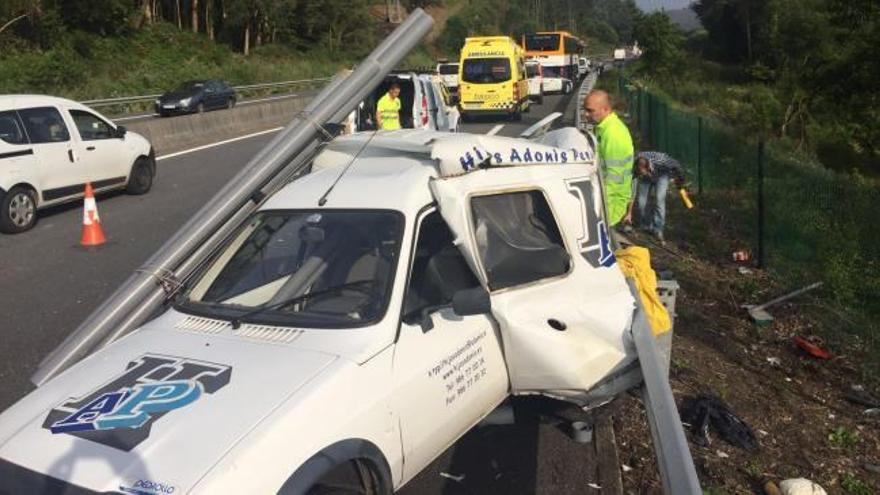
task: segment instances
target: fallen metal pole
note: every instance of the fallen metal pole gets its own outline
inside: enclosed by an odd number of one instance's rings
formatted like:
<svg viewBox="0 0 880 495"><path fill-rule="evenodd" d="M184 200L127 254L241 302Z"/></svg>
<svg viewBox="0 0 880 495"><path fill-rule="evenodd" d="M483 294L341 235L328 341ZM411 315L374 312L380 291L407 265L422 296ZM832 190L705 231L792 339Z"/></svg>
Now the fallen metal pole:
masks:
<svg viewBox="0 0 880 495"><path fill-rule="evenodd" d="M190 270L200 262L193 254L210 252L205 246L220 242L226 232L255 209L260 200L255 195L305 150L322 138L323 125L350 113L374 88L421 40L431 29L434 20L422 10L418 8L393 32L347 77L337 77L262 150L110 297L79 326L69 337L44 360L31 378L32 382L40 386L98 348L135 329L160 307L166 298L160 282L171 276L180 277L184 268Z"/></svg>

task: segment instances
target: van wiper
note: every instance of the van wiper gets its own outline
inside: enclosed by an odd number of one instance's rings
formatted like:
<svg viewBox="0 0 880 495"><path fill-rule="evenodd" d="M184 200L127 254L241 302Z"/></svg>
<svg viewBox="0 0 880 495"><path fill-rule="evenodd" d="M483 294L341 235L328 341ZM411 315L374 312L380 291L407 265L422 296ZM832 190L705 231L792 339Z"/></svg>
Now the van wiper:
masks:
<svg viewBox="0 0 880 495"><path fill-rule="evenodd" d="M371 279L366 279L347 283L331 287L314 292L304 294L289 298L275 303L262 305L237 317L233 318L230 322L233 330L239 329L244 319L257 315L266 311L275 310L312 298L340 291L346 289L356 289L368 295L374 295L370 287L376 284L379 281Z"/></svg>

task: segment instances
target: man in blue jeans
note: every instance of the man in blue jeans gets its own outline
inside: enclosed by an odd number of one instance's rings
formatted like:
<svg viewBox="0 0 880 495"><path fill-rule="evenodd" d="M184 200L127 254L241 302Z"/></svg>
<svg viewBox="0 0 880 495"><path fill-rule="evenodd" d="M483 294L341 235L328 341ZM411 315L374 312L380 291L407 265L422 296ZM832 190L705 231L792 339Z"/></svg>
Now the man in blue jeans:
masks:
<svg viewBox="0 0 880 495"><path fill-rule="evenodd" d="M638 153L633 170L633 186L636 198L638 213L638 226L651 232L661 244L665 244L663 230L665 225L666 197L670 179L679 187L684 184L684 174L681 164L667 154L660 152L647 151ZM633 202L631 202L624 220L626 224L632 224L632 216ZM649 195L653 196L654 204L653 212L650 216L647 208Z"/></svg>

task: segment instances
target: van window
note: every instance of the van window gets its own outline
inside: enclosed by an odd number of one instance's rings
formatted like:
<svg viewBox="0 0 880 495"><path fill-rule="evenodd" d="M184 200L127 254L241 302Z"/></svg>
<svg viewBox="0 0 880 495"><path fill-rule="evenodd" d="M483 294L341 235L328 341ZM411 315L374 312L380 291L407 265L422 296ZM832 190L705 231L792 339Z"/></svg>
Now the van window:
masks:
<svg viewBox="0 0 880 495"><path fill-rule="evenodd" d="M69 141L70 137L68 130L60 114L56 108L52 107L38 107L21 110L18 112L23 122L31 142L35 144L40 143L63 142Z"/></svg>
<svg viewBox="0 0 880 495"><path fill-rule="evenodd" d="M525 68L526 70L526 74L527 78L533 78L538 76L538 65L536 64L526 64Z"/></svg>
<svg viewBox="0 0 880 495"><path fill-rule="evenodd" d="M489 287L494 290L520 285L565 274L570 266L570 258L563 244L560 232L546 199L540 191L535 190L474 197L471 204L477 250L486 273Z"/></svg>
<svg viewBox="0 0 880 495"><path fill-rule="evenodd" d="M511 70L510 61L505 58L481 58L479 59L465 59L463 69L463 81L471 83L498 83L510 80L511 76Z"/></svg>
<svg viewBox="0 0 880 495"><path fill-rule="evenodd" d="M70 113L73 118L80 136L84 140L91 140L110 139L114 137L113 128L106 122L91 113L79 110L70 110Z"/></svg>
<svg viewBox="0 0 880 495"><path fill-rule="evenodd" d="M422 309L430 307L451 304L453 295L459 290L477 287L479 283L459 250L453 243L454 237L440 214L435 211L426 216L420 226L409 282L404 302L404 321L415 322Z"/></svg>
<svg viewBox="0 0 880 495"><path fill-rule="evenodd" d="M0 112L0 139L9 144L27 144L28 140L22 128L16 113L12 111L7 111L5 112Z"/></svg>
<svg viewBox="0 0 880 495"><path fill-rule="evenodd" d="M444 75L454 75L458 73L458 64L441 64L439 67L439 74Z"/></svg>

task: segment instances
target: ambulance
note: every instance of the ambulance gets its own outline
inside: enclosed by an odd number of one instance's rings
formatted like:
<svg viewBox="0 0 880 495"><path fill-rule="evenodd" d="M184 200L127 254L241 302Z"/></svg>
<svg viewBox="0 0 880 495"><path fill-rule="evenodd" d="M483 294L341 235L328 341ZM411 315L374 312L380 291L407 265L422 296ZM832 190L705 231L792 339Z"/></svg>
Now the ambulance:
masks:
<svg viewBox="0 0 880 495"><path fill-rule="evenodd" d="M513 120L520 120L523 111L527 111L529 103L529 91L522 49L513 39L505 36L468 37L461 51L459 73L460 111L463 119L479 114L500 114L509 116Z"/></svg>

